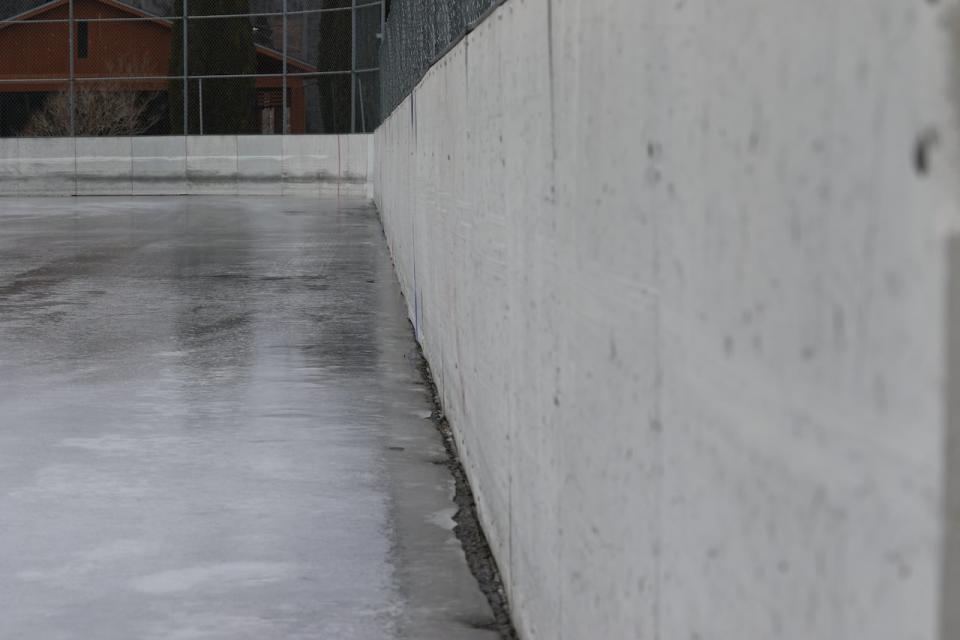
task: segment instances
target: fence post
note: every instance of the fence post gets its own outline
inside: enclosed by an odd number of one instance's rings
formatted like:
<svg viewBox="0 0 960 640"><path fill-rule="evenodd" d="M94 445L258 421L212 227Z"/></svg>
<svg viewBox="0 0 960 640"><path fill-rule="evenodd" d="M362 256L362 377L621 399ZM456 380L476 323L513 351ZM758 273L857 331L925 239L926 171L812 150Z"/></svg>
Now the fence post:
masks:
<svg viewBox="0 0 960 640"><path fill-rule="evenodd" d="M183 0L183 88L182 92L183 106L183 132L185 137L189 135L188 125L189 111L189 94L188 81L189 77L188 73L189 53L188 55L189 41L188 16L189 16L188 4L189 0Z"/></svg>
<svg viewBox="0 0 960 640"><path fill-rule="evenodd" d="M203 98L203 79L202 77L198 79L198 100L199 122L199 133L201 136L204 135L204 121Z"/></svg>
<svg viewBox="0 0 960 640"><path fill-rule="evenodd" d="M356 0L351 0L351 33L352 37L351 54L351 118L350 133L356 133L356 105L357 83L357 11Z"/></svg>
<svg viewBox="0 0 960 640"><path fill-rule="evenodd" d="M69 103L70 113L69 124L71 137L76 137L76 104L75 81L75 42L74 38L75 24L75 4L74 0L69 0L68 13L68 28L69 34L68 38L69 54Z"/></svg>
<svg viewBox="0 0 960 640"><path fill-rule="evenodd" d="M362 80L358 77L357 81L358 87L358 94L360 107L360 111L361 133L367 133L367 130L365 118L365 112L364 105L365 103L363 95Z"/></svg>
<svg viewBox="0 0 960 640"><path fill-rule="evenodd" d="M283 12L282 25L283 29L282 48L282 110L281 114L282 128L281 135L287 134L289 125L287 113L288 105L287 89L288 85L288 25L287 0L283 0Z"/></svg>

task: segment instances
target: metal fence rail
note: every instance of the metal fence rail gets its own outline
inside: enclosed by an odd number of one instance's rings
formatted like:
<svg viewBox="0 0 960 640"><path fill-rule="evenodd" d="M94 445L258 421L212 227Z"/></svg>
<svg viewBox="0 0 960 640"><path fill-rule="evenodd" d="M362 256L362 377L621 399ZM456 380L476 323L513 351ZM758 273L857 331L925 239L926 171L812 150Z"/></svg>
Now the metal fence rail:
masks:
<svg viewBox="0 0 960 640"><path fill-rule="evenodd" d="M8 136L299 133L370 132L380 121L379 51L385 14L384 0L222 0L219 4L201 0L9 0L10 7L0 7L0 137Z"/></svg>
<svg viewBox="0 0 960 640"><path fill-rule="evenodd" d="M409 95L428 69L498 6L505 0L386 0L385 7L386 14L383 45L381 49L382 90L381 111L385 117Z"/></svg>

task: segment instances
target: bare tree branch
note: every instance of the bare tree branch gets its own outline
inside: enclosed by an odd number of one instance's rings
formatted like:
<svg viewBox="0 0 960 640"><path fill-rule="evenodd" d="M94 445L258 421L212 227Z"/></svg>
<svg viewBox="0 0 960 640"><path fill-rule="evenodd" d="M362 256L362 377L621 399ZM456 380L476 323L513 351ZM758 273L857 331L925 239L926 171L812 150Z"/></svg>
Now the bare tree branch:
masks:
<svg viewBox="0 0 960 640"><path fill-rule="evenodd" d="M147 92L130 89L130 83L123 81L83 81L76 84L76 135L93 137L142 135L165 119L167 114L156 104L161 95L159 91ZM32 114L21 135L32 137L61 137L70 135L70 97L68 92L58 92L47 97L42 108ZM147 58L137 61L126 58L116 61L107 68L107 77L141 76L148 75L152 66Z"/></svg>

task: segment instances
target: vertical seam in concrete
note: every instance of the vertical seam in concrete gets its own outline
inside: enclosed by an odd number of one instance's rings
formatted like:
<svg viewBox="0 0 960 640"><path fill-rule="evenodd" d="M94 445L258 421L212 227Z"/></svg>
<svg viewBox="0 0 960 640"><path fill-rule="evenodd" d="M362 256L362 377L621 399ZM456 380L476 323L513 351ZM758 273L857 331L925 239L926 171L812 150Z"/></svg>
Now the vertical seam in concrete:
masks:
<svg viewBox="0 0 960 640"><path fill-rule="evenodd" d="M79 187L78 164L78 138L74 136L73 141L74 150L73 148L74 172L73 176L74 180L74 191L73 195L78 197L79 193Z"/></svg>
<svg viewBox="0 0 960 640"><path fill-rule="evenodd" d="M513 461L515 437L515 423L509 402L506 409L507 420L506 431L508 442L507 466L508 486L507 524L506 533L508 537L507 544L507 565L509 569L508 577L509 583L508 593L511 597L517 593L516 582L518 571L514 561L515 557L514 546L515 537L513 524L514 520L514 478L513 474L514 466ZM504 54L502 48L496 52L498 63L496 67L498 94L498 106L501 116L498 120L499 132L499 154L506 168L507 153L504 141L504 104L505 100L504 93ZM507 222L505 215L507 208L507 192L503 188L500 194L501 200L499 204L504 216L501 220L505 230ZM510 241L505 239L503 245L504 251L509 251Z"/></svg>
<svg viewBox="0 0 960 640"><path fill-rule="evenodd" d="M662 416L663 392L662 314L660 297L658 293L654 296L654 386L653 409L655 448L655 498L654 531L655 544L654 565L653 614L654 640L660 640L661 636L662 575L664 546L663 523L663 501L665 469L664 464L664 445L665 429Z"/></svg>
<svg viewBox="0 0 960 640"><path fill-rule="evenodd" d="M418 208L414 206L411 216L412 226L412 256L414 320L415 336L418 343L422 344L423 340L420 323L420 297L417 274L417 264L416 225ZM413 168L416 178L420 177L417 170L418 164L418 143L416 109L416 88L410 94L411 108L411 130L413 141ZM417 194L414 189L414 204L415 206Z"/></svg>
<svg viewBox="0 0 960 640"><path fill-rule="evenodd" d="M661 636L662 575L664 546L663 500L665 471L664 460L664 441L666 430L663 421L663 397L664 377L662 300L660 293L663 288L661 269L662 236L661 219L658 212L662 209L658 206L654 208L652 225L653 235L653 275L654 289L653 293L654 315L654 364L653 425L653 435L655 439L655 487L654 541L656 551L654 558L653 618L654 640L660 640Z"/></svg>
<svg viewBox="0 0 960 640"><path fill-rule="evenodd" d="M550 113L551 165L550 200L554 200L556 196L556 172L557 156L556 133L555 94L555 70L553 32L553 0L547 0L547 33L548 55L548 70Z"/></svg>
<svg viewBox="0 0 960 640"><path fill-rule="evenodd" d="M946 311L944 315L944 337L946 357L945 368L945 426L943 436L944 462L942 507L943 511L942 572L940 590L939 637L943 640L954 640L960 632L960 530L960 325L960 235L948 240L946 248Z"/></svg>
<svg viewBox="0 0 960 640"><path fill-rule="evenodd" d="M22 162L21 151L21 140L18 136L16 139L16 190L17 196L20 196L22 192L22 175L23 173L21 167Z"/></svg>
<svg viewBox="0 0 960 640"><path fill-rule="evenodd" d="M133 141L133 135L128 138L129 142L130 162L130 179L131 195L134 195L134 174Z"/></svg>
<svg viewBox="0 0 960 640"><path fill-rule="evenodd" d="M415 335L417 342L422 344L420 325L419 308L419 292L417 274L416 228L416 209L414 209L411 219L412 229L412 242L411 247L413 280L413 289L414 321Z"/></svg>

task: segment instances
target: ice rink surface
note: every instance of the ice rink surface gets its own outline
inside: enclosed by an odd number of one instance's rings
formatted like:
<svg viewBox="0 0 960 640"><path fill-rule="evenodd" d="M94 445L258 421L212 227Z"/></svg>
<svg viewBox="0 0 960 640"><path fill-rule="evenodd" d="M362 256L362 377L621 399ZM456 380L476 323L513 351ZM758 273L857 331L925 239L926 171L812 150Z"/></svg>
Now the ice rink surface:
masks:
<svg viewBox="0 0 960 640"><path fill-rule="evenodd" d="M453 533L453 485L441 441L429 418L432 400L417 368L419 359L375 209L364 202L297 198L161 198L0 199L0 609L4 612L0 638L56 640L205 639L331 640L405 638L450 640L497 637L483 628L493 619Z"/></svg>

